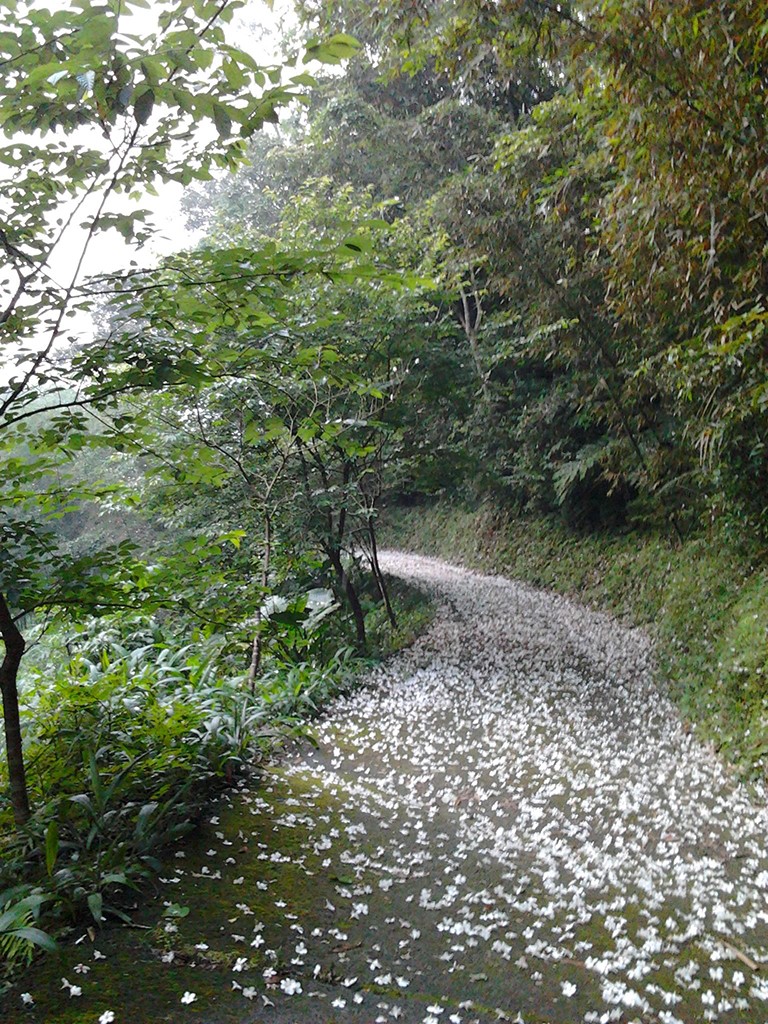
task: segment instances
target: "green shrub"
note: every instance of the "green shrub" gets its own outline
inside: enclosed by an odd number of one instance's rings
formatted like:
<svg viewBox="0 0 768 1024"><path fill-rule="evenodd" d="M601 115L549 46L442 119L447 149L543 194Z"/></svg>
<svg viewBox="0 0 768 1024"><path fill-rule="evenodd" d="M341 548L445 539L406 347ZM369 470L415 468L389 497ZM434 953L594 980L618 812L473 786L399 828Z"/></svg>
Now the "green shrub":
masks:
<svg viewBox="0 0 768 1024"><path fill-rule="evenodd" d="M125 893L159 868L158 850L184 833L213 786L231 778L236 766L259 759L284 735L295 735L328 698L346 684L354 664L346 650L320 669L307 662L287 665L272 663L251 694L243 676L224 676L225 640L215 637L179 647L145 642L154 632L148 627L121 640L111 628L86 638L80 651L54 673L43 668L39 657L25 675L23 694L29 781L35 812L21 833L10 828L10 809L0 803L0 818L6 825L0 833L0 889L23 881L34 884L51 926L86 915L97 923L107 916L125 917ZM0 946L7 958L17 961L20 949L35 939L16 929Z"/></svg>

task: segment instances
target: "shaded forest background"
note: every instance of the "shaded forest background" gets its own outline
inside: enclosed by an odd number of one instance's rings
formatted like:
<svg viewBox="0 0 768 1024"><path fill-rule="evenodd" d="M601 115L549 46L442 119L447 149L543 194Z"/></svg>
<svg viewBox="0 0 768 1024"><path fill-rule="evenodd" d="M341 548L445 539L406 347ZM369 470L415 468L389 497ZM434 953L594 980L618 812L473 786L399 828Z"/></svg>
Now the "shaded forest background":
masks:
<svg viewBox="0 0 768 1024"><path fill-rule="evenodd" d="M3 166L10 175L1 236L10 299L1 317L11 346L0 411L4 455L0 619L7 768L0 805L5 830L0 930L11 958L48 939L35 923L47 906L59 917L123 915L121 893L154 869L156 848L189 825L201 779L226 779L348 684L359 662L405 641L426 614L413 594L393 590L378 566L379 527L425 547L424 524L438 522L446 503L517 523L518 543L535 551L543 522L578 553L616 545L646 567L706 550L712 590L725 585L723 615L684 578L675 611L704 645L693 668L710 696L690 704L757 775L768 743L765 687L768 592L762 572L768 522L766 116L768 4L695 0L523 0L384 3L298 2L299 27L285 42L285 66L263 66L233 45L220 26L241 4L162 4L158 34L135 42L120 33L121 6L104 3L97 13L17 9L18 27L3 34ZM140 247L124 273L75 275L63 286L51 277L51 251L84 216L83 252L98 231L113 231ZM195 248L144 266L140 245L152 235L151 214L135 205L161 180L185 185L184 214L203 239ZM699 609L714 608L717 629L745 586L750 604L739 613L726 696L710 697L719 634L708 633ZM110 212L104 200L132 195L133 207ZM96 316L96 332L77 330L79 313ZM647 617L664 617L662 583ZM306 72L300 53L331 70Z"/></svg>

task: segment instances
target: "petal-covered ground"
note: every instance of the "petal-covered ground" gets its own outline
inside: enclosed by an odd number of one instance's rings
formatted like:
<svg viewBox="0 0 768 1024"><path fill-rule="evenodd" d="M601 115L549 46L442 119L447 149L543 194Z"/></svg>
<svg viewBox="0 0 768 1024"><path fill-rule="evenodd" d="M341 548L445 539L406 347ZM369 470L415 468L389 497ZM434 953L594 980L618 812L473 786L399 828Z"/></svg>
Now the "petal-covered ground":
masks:
<svg viewBox="0 0 768 1024"><path fill-rule="evenodd" d="M387 554L386 569L433 589L442 608L431 628L412 648L374 670L364 689L337 705L316 728L317 747L297 748L265 777L219 802L190 846L178 851L163 882L164 895L147 914L151 932L110 933L76 947L53 969L67 981L53 996L50 981L26 982L36 1006L17 1011L39 1021L114 1021L297 1022L464 1024L502 1020L533 1022L768 1022L768 899L768 815L688 731L652 678L647 636L562 598L416 556ZM78 956L90 970L76 973Z"/></svg>

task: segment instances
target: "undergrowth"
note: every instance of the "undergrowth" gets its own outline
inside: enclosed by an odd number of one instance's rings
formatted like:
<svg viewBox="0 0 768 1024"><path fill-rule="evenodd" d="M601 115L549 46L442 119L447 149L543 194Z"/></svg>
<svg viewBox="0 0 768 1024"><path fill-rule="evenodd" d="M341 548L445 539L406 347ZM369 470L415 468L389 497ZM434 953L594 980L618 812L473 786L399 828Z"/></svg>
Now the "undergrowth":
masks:
<svg viewBox="0 0 768 1024"><path fill-rule="evenodd" d="M569 595L649 629L657 641L658 676L702 737L716 746L746 780L768 776L768 570L760 553L723 529L689 539L680 546L655 533L575 533L553 519L517 518L487 506L474 510L441 503L425 508L389 511L384 538L388 545L459 561L468 566L506 575Z"/></svg>
<svg viewBox="0 0 768 1024"><path fill-rule="evenodd" d="M33 815L23 829L14 828L6 785L0 785L0 981L4 962L7 975L28 961L35 947L51 948L51 936L84 919L93 928L110 918L129 920L130 906L142 884L160 869L160 851L192 828L204 804L243 767L259 764L281 741L303 735L307 724L335 696L354 686L367 661L354 654L330 616L290 614L281 626L280 643L266 650L263 666L252 693L242 670L243 652L231 637L198 635L181 645L154 619L95 620L73 637L47 637L26 662L21 691L28 779ZM379 602L369 599L367 622L373 658L408 644L429 619L430 608L418 591L394 580L391 593L399 616L397 629L390 628ZM305 628L308 621L320 624L313 631Z"/></svg>

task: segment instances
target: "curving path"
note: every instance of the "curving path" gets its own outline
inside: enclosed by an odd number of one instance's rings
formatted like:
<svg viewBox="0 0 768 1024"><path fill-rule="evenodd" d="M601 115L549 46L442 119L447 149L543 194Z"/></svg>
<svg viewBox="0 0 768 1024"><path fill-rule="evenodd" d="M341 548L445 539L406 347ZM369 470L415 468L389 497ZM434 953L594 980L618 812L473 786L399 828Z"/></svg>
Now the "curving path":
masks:
<svg viewBox="0 0 768 1024"><path fill-rule="evenodd" d="M648 637L560 597L409 554L386 553L385 569L434 590L441 609L432 627L413 647L372 672L368 686L335 706L316 728L317 748L297 748L260 784L223 801L204 826L196 845L175 859L165 881L165 899L192 907L188 917L160 922L153 969L175 979L169 996L157 997L146 1019L255 1022L465 1024L494 1021L607 1022L768 1022L768 882L768 819L711 753L685 731L676 710L653 683ZM146 1018L133 982L119 992L116 1022ZM181 989L197 993L194 1004L181 1004Z"/></svg>

